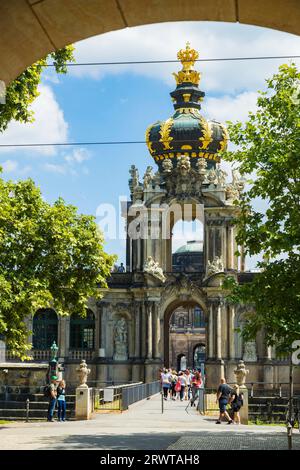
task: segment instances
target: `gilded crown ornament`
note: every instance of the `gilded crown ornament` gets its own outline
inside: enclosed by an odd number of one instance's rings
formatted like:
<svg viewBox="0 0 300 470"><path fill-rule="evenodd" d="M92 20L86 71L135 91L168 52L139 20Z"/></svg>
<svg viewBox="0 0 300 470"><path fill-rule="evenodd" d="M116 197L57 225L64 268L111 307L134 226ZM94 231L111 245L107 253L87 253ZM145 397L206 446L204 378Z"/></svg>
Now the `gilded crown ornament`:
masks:
<svg viewBox="0 0 300 470"><path fill-rule="evenodd" d="M191 43L187 42L186 49L182 49L178 52L177 57L181 62L183 67L182 70L177 73L172 73L175 77L177 85L184 83L191 83L197 85L199 84L201 75L200 73L194 70L194 65L199 56L198 52L194 49L189 48Z"/></svg>
<svg viewBox="0 0 300 470"><path fill-rule="evenodd" d="M228 138L226 127L219 122L206 120L200 112L205 92L199 89L200 73L194 69L194 65L199 56L198 52L187 43L185 49L181 49L177 55L182 65L182 69L175 75L177 83L176 88L170 94L175 112L167 120L157 121L147 128L145 138L149 152L161 171L165 175L169 174L172 168L181 167L182 156L189 157L190 167L198 173L203 171L196 166L199 159L207 161L207 170L216 169L216 163L220 161L219 152L226 149ZM210 177L213 178L213 172Z"/></svg>

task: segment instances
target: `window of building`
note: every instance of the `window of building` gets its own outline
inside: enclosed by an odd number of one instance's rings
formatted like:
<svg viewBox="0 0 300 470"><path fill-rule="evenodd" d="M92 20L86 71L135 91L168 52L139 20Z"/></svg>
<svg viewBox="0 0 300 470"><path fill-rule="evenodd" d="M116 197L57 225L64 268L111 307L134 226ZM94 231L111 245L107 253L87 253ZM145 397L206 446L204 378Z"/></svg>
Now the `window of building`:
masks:
<svg viewBox="0 0 300 470"><path fill-rule="evenodd" d="M95 323L94 314L89 310L85 318L80 317L79 315L73 314L70 321L70 348L74 349L94 350L95 334Z"/></svg>
<svg viewBox="0 0 300 470"><path fill-rule="evenodd" d="M199 307L195 307L194 314L194 327L197 328L204 328L205 326L205 320L204 313Z"/></svg>
<svg viewBox="0 0 300 470"><path fill-rule="evenodd" d="M45 350L50 349L54 341L57 343L58 337L58 320L56 312L52 309L39 309L36 313L33 318L33 349Z"/></svg>

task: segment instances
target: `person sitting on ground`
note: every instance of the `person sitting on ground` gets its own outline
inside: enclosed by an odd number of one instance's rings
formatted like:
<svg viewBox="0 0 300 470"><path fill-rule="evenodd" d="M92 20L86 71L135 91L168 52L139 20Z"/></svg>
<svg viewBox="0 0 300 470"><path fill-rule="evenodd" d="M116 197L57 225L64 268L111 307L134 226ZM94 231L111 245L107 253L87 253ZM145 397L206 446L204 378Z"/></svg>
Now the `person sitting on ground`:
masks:
<svg viewBox="0 0 300 470"><path fill-rule="evenodd" d="M57 393L58 413L58 421L65 421L66 412L66 408L65 389L66 385L64 380L61 380L58 385L57 389Z"/></svg>
<svg viewBox="0 0 300 470"><path fill-rule="evenodd" d="M231 406L233 413L233 420L236 424L240 425L241 424L240 415L240 410L243 405L243 398L244 398L242 393L240 393L239 385L235 384L231 393L231 396L229 402Z"/></svg>
<svg viewBox="0 0 300 470"><path fill-rule="evenodd" d="M217 393L217 398L216 402L219 403L219 409L220 411L219 418L216 422L216 424L221 424L222 418L225 417L228 422L227 424L231 424L233 421L228 414L226 410L227 405L232 391L230 387L227 384L225 378L221 378Z"/></svg>
<svg viewBox="0 0 300 470"><path fill-rule="evenodd" d="M49 422L54 422L53 416L56 404L57 394L57 376L51 376L51 382L48 388L49 403L48 407L47 420Z"/></svg>

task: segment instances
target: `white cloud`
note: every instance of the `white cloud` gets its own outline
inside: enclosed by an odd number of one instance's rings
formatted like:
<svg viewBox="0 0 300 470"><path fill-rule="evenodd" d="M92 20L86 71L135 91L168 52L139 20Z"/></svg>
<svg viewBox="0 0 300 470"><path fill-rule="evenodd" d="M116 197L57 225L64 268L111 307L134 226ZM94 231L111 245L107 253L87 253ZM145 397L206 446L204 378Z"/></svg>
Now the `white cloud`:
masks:
<svg viewBox="0 0 300 470"><path fill-rule="evenodd" d="M45 170L52 173L62 174L66 174L66 166L64 165L49 163L45 163L43 166L44 170Z"/></svg>
<svg viewBox="0 0 300 470"><path fill-rule="evenodd" d="M84 148L74 148L72 151L72 153L65 156L64 158L66 162L71 163L75 163L80 164L90 158L89 152Z"/></svg>
<svg viewBox="0 0 300 470"><path fill-rule="evenodd" d="M4 172L8 173L16 171L18 167L18 162L13 160L7 160L3 162L1 162L1 166Z"/></svg>
<svg viewBox="0 0 300 470"><path fill-rule="evenodd" d="M300 37L289 34L259 27L235 24L207 22L176 22L142 26L120 30L93 37L77 43L75 54L78 62L102 62L152 60L174 60L179 49L185 46L186 41L190 41L192 46L198 50L201 58L208 58L283 55L298 55L300 48ZM197 68L201 71L203 76L201 88L207 91L215 91L227 93L233 93L248 89L256 90L262 87L264 83L264 79L272 74L283 60L257 60L253 61L227 61L197 63ZM108 74L117 74L130 72L149 77L163 80L169 84L174 85L172 72L178 70L178 63L162 64L116 65L74 67L69 69L69 73L81 77L89 77L100 79Z"/></svg>
<svg viewBox="0 0 300 470"><path fill-rule="evenodd" d="M15 121L10 123L6 131L0 135L0 144L31 143L60 143L68 141L68 125L65 120L63 112L59 105L51 88L47 85L39 85L40 96L33 102L32 107L34 114L35 121L32 123L20 123ZM51 156L57 153L56 147L30 147L25 149L18 149L20 151L32 154L45 155ZM6 153L10 151L16 151L16 147L0 149L1 153Z"/></svg>

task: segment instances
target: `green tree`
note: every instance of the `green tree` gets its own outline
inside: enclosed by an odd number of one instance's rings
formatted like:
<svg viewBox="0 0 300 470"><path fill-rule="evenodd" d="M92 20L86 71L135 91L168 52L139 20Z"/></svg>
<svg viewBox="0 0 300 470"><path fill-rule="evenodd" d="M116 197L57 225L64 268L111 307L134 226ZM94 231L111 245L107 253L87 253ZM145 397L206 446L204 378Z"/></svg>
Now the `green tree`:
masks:
<svg viewBox="0 0 300 470"><path fill-rule="evenodd" d="M31 346L27 344L28 332L25 320L39 308L52 306L60 315L66 315L74 312L85 316L87 301L90 297L101 298L99 287L106 287L106 279L116 258L104 253L102 237L93 216L78 214L76 207L67 204L60 198L52 206L43 200L41 193L32 180L20 181L16 183L0 179L0 334L5 336L7 346L17 357L26 358L26 352Z"/></svg>
<svg viewBox="0 0 300 470"><path fill-rule="evenodd" d="M232 142L237 145L237 150L225 152L224 159L238 163L241 174L253 176L248 188L243 194L240 202L241 212L236 221L238 229L238 243L245 246L246 251L249 255L264 254L264 261L258 264L262 271L255 276L252 282L239 286L233 278L226 279L224 287L231 289L231 299L235 302L241 302L255 307L255 313L249 314L247 325L243 332L245 339L253 338L262 327L265 331L267 344L276 346L278 352L290 352L292 341L300 338L300 158L300 74L294 64L281 66L276 74L267 81L267 90L259 93L256 112L250 113L246 123L228 123L229 134ZM254 203L257 198L261 199L267 208L263 210L255 209Z"/></svg>
<svg viewBox="0 0 300 470"><path fill-rule="evenodd" d="M67 73L67 68L66 63L75 61L74 56L73 57L74 46L70 45L49 54L46 58L40 60L26 69L26 70L7 86L5 104L0 104L0 132L3 132L7 127L9 122L13 120L26 123L34 121L34 116L30 106L39 94L38 90L38 86L41 80L41 75L50 58L54 66L57 73Z"/></svg>

